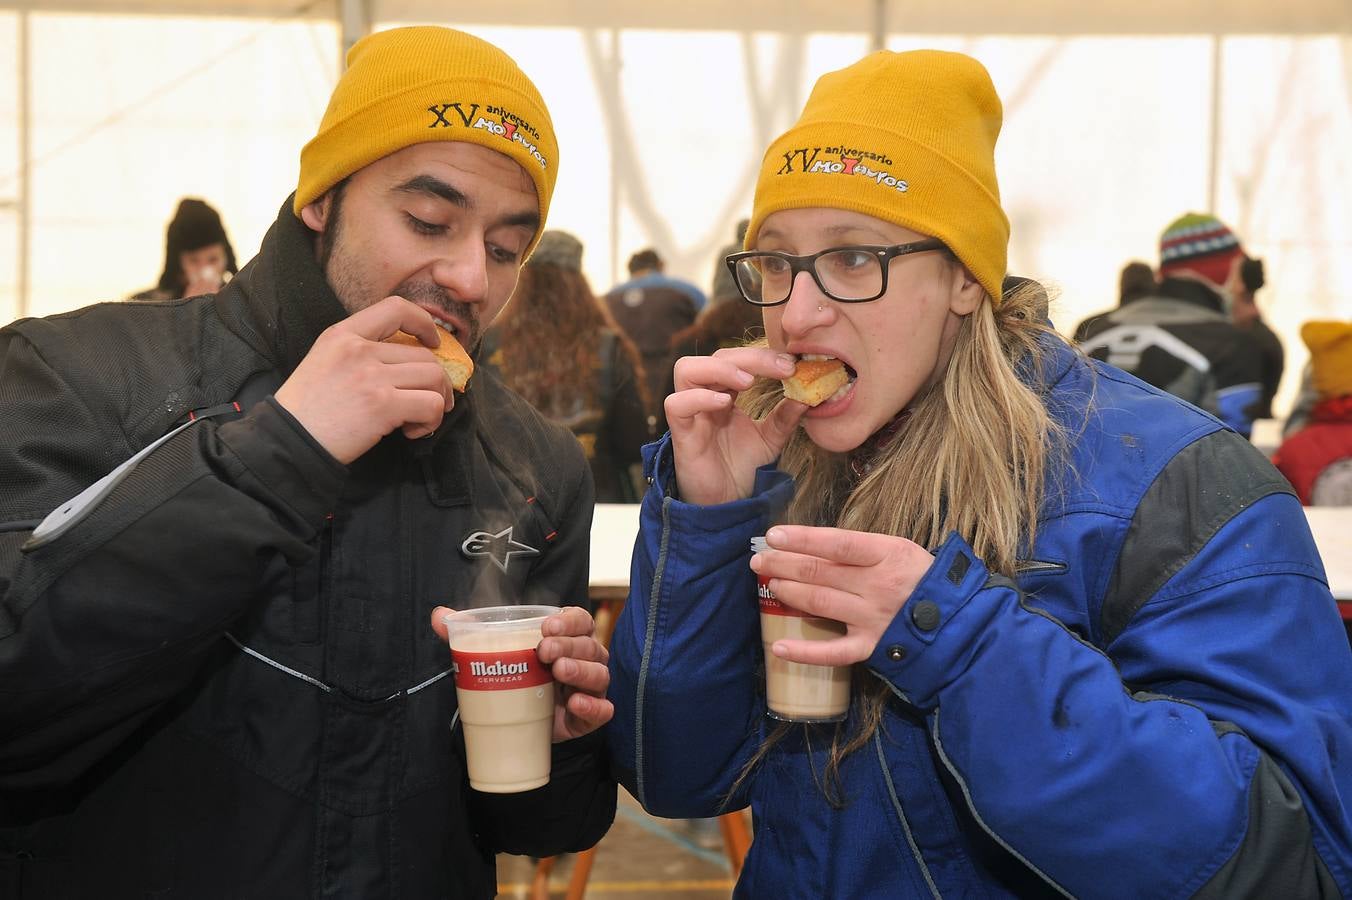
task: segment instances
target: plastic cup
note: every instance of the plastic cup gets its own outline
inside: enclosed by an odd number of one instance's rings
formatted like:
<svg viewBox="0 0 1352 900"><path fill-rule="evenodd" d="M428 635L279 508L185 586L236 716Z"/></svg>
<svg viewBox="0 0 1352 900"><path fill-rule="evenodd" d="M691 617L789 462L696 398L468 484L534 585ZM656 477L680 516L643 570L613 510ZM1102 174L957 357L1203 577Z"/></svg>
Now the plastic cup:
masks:
<svg viewBox="0 0 1352 900"><path fill-rule="evenodd" d="M767 585L768 579L758 575L758 597L765 668L766 696L769 715L777 719L794 722L835 722L845 718L849 707L851 675L850 667L830 667L791 662L775 656L771 650L773 643L782 639L829 640L846 634L845 626L837 621L808 615L777 600ZM767 549L764 537L758 537L751 540L753 553Z"/></svg>
<svg viewBox="0 0 1352 900"><path fill-rule="evenodd" d="M464 733L469 781L474 790L492 793L515 793L541 787L549 781L556 686L549 668L539 661L536 649L542 637L542 620L561 611L557 607L529 605L492 607L459 611L445 617L453 663L460 720Z"/></svg>

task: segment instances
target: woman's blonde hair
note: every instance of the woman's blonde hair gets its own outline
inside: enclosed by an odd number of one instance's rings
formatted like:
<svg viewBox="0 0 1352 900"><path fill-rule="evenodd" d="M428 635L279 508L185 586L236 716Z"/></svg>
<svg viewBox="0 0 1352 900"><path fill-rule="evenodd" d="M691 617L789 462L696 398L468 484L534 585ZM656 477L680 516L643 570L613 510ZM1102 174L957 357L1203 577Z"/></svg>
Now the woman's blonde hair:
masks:
<svg viewBox="0 0 1352 900"><path fill-rule="evenodd" d="M952 530L966 540L991 572L1013 577L1021 550L1033 545L1050 457L1059 452L1065 437L1035 388L1042 383L1041 337L1051 329L1043 322L1044 291L1028 281L1007 294L997 308L987 297L962 323L944 375L911 402L909 417L893 439L878 451L865 475L855 478L848 455L819 449L800 428L780 455L779 468L795 479L796 491L783 520L788 523L832 526L905 537L927 548L936 548ZM854 681L861 725L847 737L837 728L822 783L833 804L841 802L838 776L841 759L870 740L882 721L889 687L859 666ZM765 415L783 398L780 382L763 379L739 396L739 403L753 418ZM738 785L787 729L774 731L738 777Z"/></svg>

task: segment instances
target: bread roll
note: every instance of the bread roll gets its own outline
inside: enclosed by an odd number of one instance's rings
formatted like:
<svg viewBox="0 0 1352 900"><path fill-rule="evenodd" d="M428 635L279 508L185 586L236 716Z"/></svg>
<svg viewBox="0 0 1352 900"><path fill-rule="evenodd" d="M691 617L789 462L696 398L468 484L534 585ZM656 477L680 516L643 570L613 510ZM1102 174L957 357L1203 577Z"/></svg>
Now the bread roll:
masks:
<svg viewBox="0 0 1352 900"><path fill-rule="evenodd" d="M385 340L388 342L409 345L431 350L448 375L455 391L463 393L467 383L474 370L473 362L460 344L450 332L438 325L434 325L441 339L440 346L434 349L428 348L415 337L400 330Z"/></svg>
<svg viewBox="0 0 1352 900"><path fill-rule="evenodd" d="M792 377L782 380L785 396L814 407L824 402L843 386L849 383L849 377L841 360L799 360Z"/></svg>

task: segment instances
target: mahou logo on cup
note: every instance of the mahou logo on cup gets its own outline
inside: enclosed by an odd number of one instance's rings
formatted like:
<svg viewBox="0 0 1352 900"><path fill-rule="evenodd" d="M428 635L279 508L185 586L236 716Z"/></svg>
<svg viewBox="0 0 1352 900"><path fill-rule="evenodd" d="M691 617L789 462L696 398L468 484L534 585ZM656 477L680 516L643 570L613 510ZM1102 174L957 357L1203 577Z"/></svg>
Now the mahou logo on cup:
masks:
<svg viewBox="0 0 1352 900"><path fill-rule="evenodd" d="M778 601L774 594L768 587L768 579L762 576L757 576L758 594L760 611L765 614L791 617L810 618L809 614Z"/></svg>
<svg viewBox="0 0 1352 900"><path fill-rule="evenodd" d="M784 604L778 600L768 586L769 577L757 575L757 590L760 612L767 615L802 618L812 618L809 614ZM751 538L750 545L753 553L763 552L768 549L765 537L762 535Z"/></svg>
<svg viewBox="0 0 1352 900"><path fill-rule="evenodd" d="M453 651L453 670L457 687L464 690L509 690L541 686L554 682L550 670L540 662L535 648L515 651L477 652Z"/></svg>

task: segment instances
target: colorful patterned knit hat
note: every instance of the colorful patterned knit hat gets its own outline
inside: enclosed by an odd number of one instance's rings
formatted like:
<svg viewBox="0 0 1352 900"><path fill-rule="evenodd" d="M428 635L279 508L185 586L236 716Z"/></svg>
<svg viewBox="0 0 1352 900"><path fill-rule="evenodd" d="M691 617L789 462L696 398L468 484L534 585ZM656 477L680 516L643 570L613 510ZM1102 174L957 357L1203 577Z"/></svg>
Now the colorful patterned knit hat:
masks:
<svg viewBox="0 0 1352 900"><path fill-rule="evenodd" d="M1189 213L1172 222L1161 235L1159 275L1162 280L1185 270L1200 275L1216 285L1223 286L1229 280L1234 260L1244 255L1238 239L1234 233L1214 216Z"/></svg>

